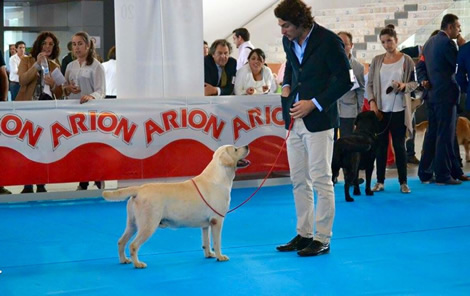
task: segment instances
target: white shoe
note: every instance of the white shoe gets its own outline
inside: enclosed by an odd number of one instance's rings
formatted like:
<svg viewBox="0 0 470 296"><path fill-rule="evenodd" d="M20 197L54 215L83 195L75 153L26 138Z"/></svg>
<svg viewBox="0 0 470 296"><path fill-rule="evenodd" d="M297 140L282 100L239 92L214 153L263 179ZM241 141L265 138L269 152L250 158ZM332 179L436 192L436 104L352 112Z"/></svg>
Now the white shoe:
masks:
<svg viewBox="0 0 470 296"><path fill-rule="evenodd" d="M374 192L384 191L384 184L382 183L376 183L372 189L370 190Z"/></svg>

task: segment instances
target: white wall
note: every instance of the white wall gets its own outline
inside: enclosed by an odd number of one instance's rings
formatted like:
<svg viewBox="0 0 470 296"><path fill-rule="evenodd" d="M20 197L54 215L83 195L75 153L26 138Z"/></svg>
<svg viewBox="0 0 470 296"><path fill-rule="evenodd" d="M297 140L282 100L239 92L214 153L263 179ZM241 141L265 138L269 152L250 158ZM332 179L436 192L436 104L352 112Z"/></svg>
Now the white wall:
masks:
<svg viewBox="0 0 470 296"><path fill-rule="evenodd" d="M277 23L277 19L274 15L274 9L280 1L274 1L268 8L251 21L245 24L241 23L237 27L243 26L249 30L251 36L251 40L255 47L263 49L266 54L268 63L282 63L285 59L285 55L282 46L282 37L280 29ZM366 1L352 0L304 0L310 7L311 5L313 11L320 9L328 9L342 7L346 8L357 7L364 3ZM232 30L227 30L224 37L230 42L232 42L231 34ZM232 56L236 58L238 55L238 51L235 47ZM205 25L207 21L206 18L212 19L214 16L205 15L204 18ZM204 5L205 5L208 0L204 0ZM220 30L219 35L224 35ZM206 26L204 31L206 34Z"/></svg>

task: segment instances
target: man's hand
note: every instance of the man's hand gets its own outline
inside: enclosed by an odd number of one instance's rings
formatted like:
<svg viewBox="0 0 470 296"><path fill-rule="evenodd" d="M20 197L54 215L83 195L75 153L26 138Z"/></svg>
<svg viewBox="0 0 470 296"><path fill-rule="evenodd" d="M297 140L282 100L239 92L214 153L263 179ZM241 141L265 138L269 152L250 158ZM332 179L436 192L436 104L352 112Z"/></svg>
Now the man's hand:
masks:
<svg viewBox="0 0 470 296"><path fill-rule="evenodd" d="M421 83L424 88L429 90L430 88L431 90L431 85L429 81L427 80L423 80L425 81L421 81L423 82Z"/></svg>
<svg viewBox="0 0 470 296"><path fill-rule="evenodd" d="M466 41L461 34L459 34L456 39L457 44L459 47L464 45L466 42Z"/></svg>
<svg viewBox="0 0 470 296"><path fill-rule="evenodd" d="M284 97L288 97L290 94L291 89L290 86L286 86L282 88L282 91L281 96Z"/></svg>
<svg viewBox="0 0 470 296"><path fill-rule="evenodd" d="M380 122L383 118L383 116L381 112L379 111L375 100L370 100L372 101L369 101L370 110L374 112L379 120Z"/></svg>
<svg viewBox="0 0 470 296"><path fill-rule="evenodd" d="M207 96L214 96L218 94L217 88L207 83L204 83L204 95Z"/></svg>
<svg viewBox="0 0 470 296"><path fill-rule="evenodd" d="M313 111L316 107L314 103L310 100L301 100L297 102L296 102L290 110L290 117L291 115L294 119L301 118L302 118L306 116Z"/></svg>

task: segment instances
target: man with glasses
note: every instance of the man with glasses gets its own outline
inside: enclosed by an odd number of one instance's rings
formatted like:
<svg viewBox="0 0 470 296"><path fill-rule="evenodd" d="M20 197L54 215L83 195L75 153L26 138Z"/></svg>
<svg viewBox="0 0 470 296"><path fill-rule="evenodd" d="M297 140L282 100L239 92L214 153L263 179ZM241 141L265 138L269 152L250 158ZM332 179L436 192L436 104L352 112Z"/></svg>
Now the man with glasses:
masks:
<svg viewBox="0 0 470 296"><path fill-rule="evenodd" d="M223 39L218 39L213 42L210 48L208 56L204 57L204 95L209 96L230 95L233 93L234 85L234 80L236 73L236 67L237 63L235 58L230 57L232 48L230 43Z"/></svg>

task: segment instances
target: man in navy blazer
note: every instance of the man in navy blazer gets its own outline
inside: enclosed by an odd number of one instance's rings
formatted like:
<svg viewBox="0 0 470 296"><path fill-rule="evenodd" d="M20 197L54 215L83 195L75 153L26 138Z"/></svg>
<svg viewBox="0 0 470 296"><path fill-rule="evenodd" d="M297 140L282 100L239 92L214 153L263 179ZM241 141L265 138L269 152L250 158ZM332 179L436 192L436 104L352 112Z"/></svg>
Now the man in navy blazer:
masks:
<svg viewBox="0 0 470 296"><path fill-rule="evenodd" d="M236 73L237 61L229 55L231 54L232 48L230 43L223 39L218 39L213 42L209 50L209 55L204 58L204 91L206 96L228 95L232 95L234 87L234 80Z"/></svg>
<svg viewBox="0 0 470 296"><path fill-rule="evenodd" d="M459 50L457 60L458 68L456 78L461 88L462 92L467 94L467 97L465 107L466 111L470 111L470 100L469 96L470 92L470 82L469 84L470 76L470 42L467 43L460 47Z"/></svg>
<svg viewBox="0 0 470 296"><path fill-rule="evenodd" d="M298 251L298 256L314 256L329 253L335 209L335 199L332 180L331 164L333 151L334 129L338 127L339 121L337 105L336 101L344 94L351 89L353 85L350 73L350 65L341 40L336 34L322 27L314 22L310 7L300 0L282 0L274 12L283 35L283 44L287 59L284 77L281 102L286 129L290 126L292 116L294 123L287 143L287 151L297 216L297 236L286 244L277 247L277 251ZM317 206L314 210L313 189L317 192Z"/></svg>
<svg viewBox="0 0 470 296"><path fill-rule="evenodd" d="M418 171L418 176L423 183L431 182L435 173L435 180L437 184L457 185L464 181L470 180L463 172L458 164L454 149L456 124L456 114L460 93L460 89L455 78L458 48L452 39L458 39L461 31L458 17L452 14L447 14L442 19L440 32L428 40L424 46L423 53L417 66L418 80L427 91L427 99L428 127L423 144L423 151Z"/></svg>

